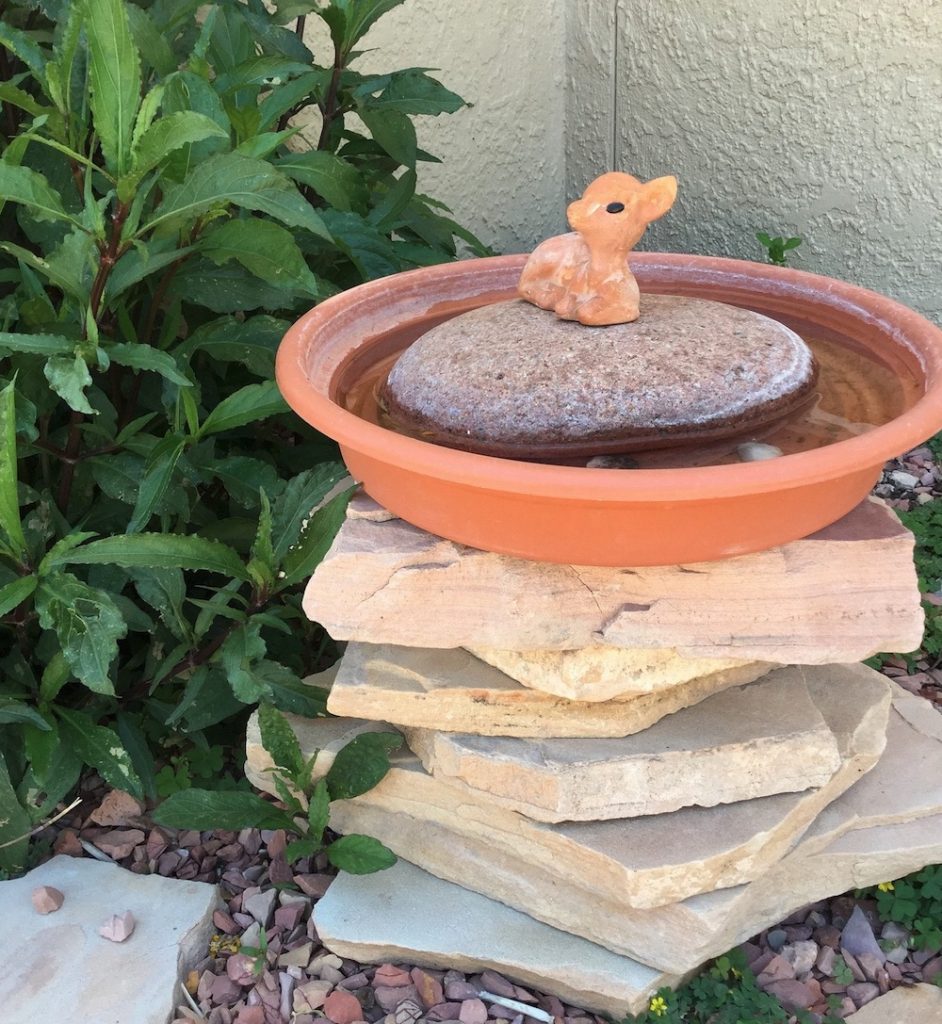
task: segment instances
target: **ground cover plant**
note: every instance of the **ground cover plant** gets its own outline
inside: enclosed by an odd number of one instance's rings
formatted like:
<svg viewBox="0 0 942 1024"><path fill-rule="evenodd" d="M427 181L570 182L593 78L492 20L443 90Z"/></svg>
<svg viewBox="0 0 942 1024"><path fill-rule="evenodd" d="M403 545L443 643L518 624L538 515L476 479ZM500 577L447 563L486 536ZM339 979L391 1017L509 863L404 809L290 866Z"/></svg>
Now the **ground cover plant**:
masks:
<svg viewBox="0 0 942 1024"><path fill-rule="evenodd" d="M345 474L332 445L290 415L272 380L274 349L291 318L328 295L369 278L454 258L460 245L485 251L437 202L416 193L416 163L433 158L418 147L413 116L455 112L464 102L421 68L364 74L354 69L365 32L400 0L281 0L270 13L260 0L141 0L22 0L4 5L0 25L0 870L19 870L27 857L26 834L68 794L87 765L111 785L141 797L192 787L193 776L218 777L226 749L239 747L241 723L257 703L312 716L323 712L323 701L300 678L332 656L328 639L300 611L300 591L342 519L347 495L333 490ZM324 19L332 42L326 59L313 55L301 38L308 17ZM311 110L319 127L313 149L299 144L295 121Z"/></svg>

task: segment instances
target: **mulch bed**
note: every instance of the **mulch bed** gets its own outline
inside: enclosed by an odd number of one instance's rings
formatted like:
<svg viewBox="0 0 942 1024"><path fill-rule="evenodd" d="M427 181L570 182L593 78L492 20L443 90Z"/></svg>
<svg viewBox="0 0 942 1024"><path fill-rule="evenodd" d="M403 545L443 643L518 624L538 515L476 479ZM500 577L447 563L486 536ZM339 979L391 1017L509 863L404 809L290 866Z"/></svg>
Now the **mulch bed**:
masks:
<svg viewBox="0 0 942 1024"><path fill-rule="evenodd" d="M355 1021L414 1024L420 1020L485 1024L489 1020L505 1020L518 1024L535 1019L562 1024L604 1024L601 1018L548 995L521 988L493 971L473 975L416 968L401 964L370 966L339 958L321 946L310 914L333 878L323 855L288 865L283 857L287 838L283 830L185 831L153 826L145 809L124 794L108 793L95 776L81 785L82 805L39 835L55 853L112 860L131 871L220 884L226 907L213 917L217 931L205 956L187 980L174 1024L206 1020L213 1024L309 1024L325 1018L335 1024L351 1024ZM942 976L942 955L909 950L904 929L878 921L874 901L843 895L811 905L741 946L762 987L790 1009L809 1007L821 1021L831 995L841 1006L830 1015L843 1018L894 986L934 980ZM889 464L874 492L903 511L942 496L942 472L928 448L920 448ZM909 665L903 658L887 661L883 670L896 681L931 700L942 710L942 671L924 657ZM532 1006L533 1016L480 1000L482 990ZM881 938L886 960L867 950ZM847 929L855 907L862 911Z"/></svg>

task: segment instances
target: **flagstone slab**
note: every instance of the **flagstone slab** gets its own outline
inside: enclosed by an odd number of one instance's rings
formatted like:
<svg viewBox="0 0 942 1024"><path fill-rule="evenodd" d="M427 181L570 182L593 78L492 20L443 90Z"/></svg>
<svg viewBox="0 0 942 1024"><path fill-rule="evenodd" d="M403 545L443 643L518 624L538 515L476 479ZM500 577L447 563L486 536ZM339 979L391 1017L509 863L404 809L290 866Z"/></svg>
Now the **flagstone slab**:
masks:
<svg viewBox="0 0 942 1024"><path fill-rule="evenodd" d="M505 905L423 871L401 859L394 867L375 875L360 876L341 873L314 908L314 921L320 941L336 955L363 963L404 962L437 969L453 969L471 973L492 969L524 986L532 986L575 1005L620 1019L627 1012L640 1013L660 987L679 985L683 977L652 969L576 936L559 931Z"/></svg>
<svg viewBox="0 0 942 1024"><path fill-rule="evenodd" d="M0 977L0 1016L5 1024L31 1024L68 1020L70 1024L166 1024L180 999L179 982L204 957L213 928L212 914L220 903L217 888L206 883L139 874L96 860L57 856L20 878L0 883L0 919L9 948ZM123 942L115 943L99 935L99 928L113 915L130 911L136 923L133 933ZM31 904L31 892L39 885L53 886L65 895L61 909L47 916L38 915Z"/></svg>
<svg viewBox="0 0 942 1024"><path fill-rule="evenodd" d="M662 814L689 806L711 807L780 793L797 792L825 785L842 762L836 740L809 693L802 668L783 668L748 686L727 690L666 718L646 730L626 738L584 739L519 739L406 728L406 741L428 772L441 781L468 788L532 819L548 822L598 820ZM833 686L820 698L844 701L845 696Z"/></svg>
<svg viewBox="0 0 942 1024"><path fill-rule="evenodd" d="M354 800L331 803L331 825L342 832L363 832L377 837L402 856L441 877L464 884L466 874L489 886L488 870L471 869L465 859L470 844L481 843L484 850L507 855L519 868L520 896L528 889L530 872L545 871L555 887L575 893L586 883L618 904L638 908L657 907L702 892L751 880L774 864L793 845L822 809L875 764L884 746L890 698L889 685L881 675L860 665L788 669L805 674L811 696L836 739L843 763L823 787L803 793L782 794L710 808L695 807L642 818L544 824L499 806L489 795L439 781L424 771L416 758L400 757L378 786ZM538 916L531 904L510 904ZM270 787L270 781L251 777L254 784Z"/></svg>
<svg viewBox="0 0 942 1024"><path fill-rule="evenodd" d="M379 719L400 725L488 735L527 737L621 737L642 731L664 717L728 688L752 682L766 674L774 666L756 662L721 670L665 690L602 702L573 701L524 686L464 650L438 650L352 642L347 646L328 699L327 709L334 715L367 719Z"/></svg>
<svg viewBox="0 0 942 1024"><path fill-rule="evenodd" d="M596 859L583 858L581 872L567 874L559 865L536 857L517 831L504 835L508 823L503 811L492 813L491 822L474 820L461 826L473 811L466 803L452 805L452 817L425 814L421 798L404 801L393 811L367 805L368 793L354 801L333 805L342 813L333 819L341 830L362 831L379 836L401 855L437 875L482 892L562 930L572 932L653 967L675 973L688 971L816 900L902 876L942 859L942 743L935 733L937 712L925 701L923 715L908 706L909 718L894 708L889 718L887 746L877 765L824 811L788 855L759 873L753 882L703 893L659 907L631 907L624 889L600 874ZM910 704L909 697L896 687L895 703Z"/></svg>
<svg viewBox="0 0 942 1024"><path fill-rule="evenodd" d="M860 1009L850 1018L853 1024L942 1024L942 989L938 985L922 983L910 986L900 986L870 1002Z"/></svg>
<svg viewBox="0 0 942 1024"><path fill-rule="evenodd" d="M573 700L595 702L654 692L680 685L705 676L750 664L747 660L724 658L690 658L681 656L675 650L620 648L602 644L577 650L510 651L469 645L471 653L523 685Z"/></svg>
<svg viewBox="0 0 942 1024"><path fill-rule="evenodd" d="M667 649L689 658L716 658L810 664L860 660L882 650L912 651L921 642L923 617L912 555L913 538L888 507L870 498L838 522L808 537L768 551L712 562L679 566L632 568L581 567L528 561L469 548L437 537L397 519L370 517L376 506L359 496L327 555L317 569L305 593L304 610L336 639L432 648L470 647L503 650L577 650L597 644L636 649Z"/></svg>

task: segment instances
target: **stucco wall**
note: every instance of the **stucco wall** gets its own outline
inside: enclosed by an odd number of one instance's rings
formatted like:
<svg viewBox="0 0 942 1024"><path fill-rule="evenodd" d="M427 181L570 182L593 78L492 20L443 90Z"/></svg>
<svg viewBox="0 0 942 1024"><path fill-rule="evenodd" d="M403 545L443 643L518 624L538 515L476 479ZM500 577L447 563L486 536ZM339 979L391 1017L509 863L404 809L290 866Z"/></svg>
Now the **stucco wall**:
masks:
<svg viewBox="0 0 942 1024"><path fill-rule="evenodd" d="M500 251L525 251L545 236L565 230L564 207L596 173L615 167L648 177L674 171L682 185L676 207L646 238L646 247L764 258L754 232L799 233L806 239L796 265L882 290L942 321L942 0L674 0L409 0L379 21L364 42L377 50L363 59L371 70L414 65L437 67L444 82L475 105L454 115L419 119L419 142L445 162L421 169L421 187L451 205L457 217Z"/></svg>
<svg viewBox="0 0 942 1024"><path fill-rule="evenodd" d="M616 161L644 178L674 171L682 183L674 211L650 231L647 247L762 258L753 237L756 230L803 235L805 241L795 265L881 290L942 321L942 4L935 0L725 0L617 0Z"/></svg>
<svg viewBox="0 0 942 1024"><path fill-rule="evenodd" d="M416 118L419 145L444 161L440 164L419 164L419 189L449 205L459 221L500 252L528 251L536 240L557 232L564 213L564 180L563 129L565 98L563 61L564 21L560 0L409 0L377 21L359 48L374 49L353 66L361 70L380 71L413 66L441 69L434 76L473 105L454 114ZM330 45L320 19L310 18L306 39L323 63Z"/></svg>

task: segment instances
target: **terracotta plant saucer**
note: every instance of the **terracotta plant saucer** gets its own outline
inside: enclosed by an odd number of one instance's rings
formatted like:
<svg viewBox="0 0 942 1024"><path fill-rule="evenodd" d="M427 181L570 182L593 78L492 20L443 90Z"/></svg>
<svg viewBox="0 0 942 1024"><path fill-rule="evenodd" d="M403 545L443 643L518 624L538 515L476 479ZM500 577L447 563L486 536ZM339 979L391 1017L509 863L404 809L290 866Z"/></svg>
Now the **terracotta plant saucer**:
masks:
<svg viewBox="0 0 942 1024"><path fill-rule="evenodd" d="M335 296L304 315L287 333L277 355L276 376L287 402L309 423L337 441L351 473L375 500L411 523L460 543L532 559L575 564L621 566L671 564L718 559L771 547L810 534L843 516L869 493L885 463L942 429L942 331L915 312L885 297L849 284L796 270L727 259L676 254L632 253L628 260L643 292L695 296L741 306L838 338L915 382L922 395L895 419L849 439L767 461L673 469L605 469L531 463L463 452L395 433L345 409L346 395L369 368L433 325L469 309L514 297L526 256L508 256L446 264L377 280Z"/></svg>

